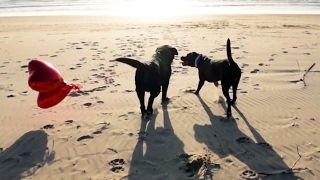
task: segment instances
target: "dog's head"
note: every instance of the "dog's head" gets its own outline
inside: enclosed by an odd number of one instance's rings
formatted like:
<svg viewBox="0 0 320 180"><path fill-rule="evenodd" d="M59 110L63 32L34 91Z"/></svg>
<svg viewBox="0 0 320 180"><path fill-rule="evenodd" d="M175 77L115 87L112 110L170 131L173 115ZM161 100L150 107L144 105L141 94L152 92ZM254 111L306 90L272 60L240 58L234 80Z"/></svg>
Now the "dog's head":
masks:
<svg viewBox="0 0 320 180"><path fill-rule="evenodd" d="M161 60L164 61L165 61L170 64L172 63L175 56L176 55L178 55L178 53L177 49L171 46L167 45L165 45L158 47L156 50L156 54L161 57Z"/></svg>
<svg viewBox="0 0 320 180"><path fill-rule="evenodd" d="M195 52L190 52L192 53L188 53L186 56L182 56L181 58L183 67L184 66L188 66L195 67L195 61L199 54Z"/></svg>

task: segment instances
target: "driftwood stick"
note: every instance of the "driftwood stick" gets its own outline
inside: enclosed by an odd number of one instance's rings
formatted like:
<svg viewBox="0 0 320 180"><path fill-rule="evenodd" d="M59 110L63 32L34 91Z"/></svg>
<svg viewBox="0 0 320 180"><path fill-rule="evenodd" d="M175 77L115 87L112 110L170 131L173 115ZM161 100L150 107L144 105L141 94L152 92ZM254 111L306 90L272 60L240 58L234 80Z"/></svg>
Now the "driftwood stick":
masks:
<svg viewBox="0 0 320 180"><path fill-rule="evenodd" d="M301 81L303 81L304 85L305 86L306 86L305 79L306 74L314 67L316 63L313 63L306 71L303 76L300 80Z"/></svg>
<svg viewBox="0 0 320 180"><path fill-rule="evenodd" d="M292 173L293 170L297 170L299 171L303 170L307 170L313 175L314 175L312 171L310 170L312 169L306 168L302 168L294 169L294 168L297 163L301 158L302 156L300 155L298 146L297 144L297 148L296 148L298 156L299 156L297 160L294 163L291 168L288 169L280 172L274 173L264 173L262 172L257 174L263 175L267 175L266 176L279 174L284 173Z"/></svg>
<svg viewBox="0 0 320 180"><path fill-rule="evenodd" d="M299 148L298 144L297 146L296 150L297 148L297 153L299 157L298 158L289 170L292 170L299 160L300 160L301 156L299 152L298 146Z"/></svg>

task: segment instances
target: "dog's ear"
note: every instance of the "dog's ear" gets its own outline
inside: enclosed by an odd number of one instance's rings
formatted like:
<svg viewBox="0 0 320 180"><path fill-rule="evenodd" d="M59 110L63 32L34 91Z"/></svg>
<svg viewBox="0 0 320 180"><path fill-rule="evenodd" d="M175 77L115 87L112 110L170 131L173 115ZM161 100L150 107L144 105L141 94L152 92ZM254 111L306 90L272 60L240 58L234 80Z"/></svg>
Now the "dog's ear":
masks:
<svg viewBox="0 0 320 180"><path fill-rule="evenodd" d="M175 48L170 48L173 50L171 50L173 55L178 55L178 50Z"/></svg>
<svg viewBox="0 0 320 180"><path fill-rule="evenodd" d="M188 57L193 59L197 57L195 56L198 56L198 53L194 52L192 52L187 55Z"/></svg>

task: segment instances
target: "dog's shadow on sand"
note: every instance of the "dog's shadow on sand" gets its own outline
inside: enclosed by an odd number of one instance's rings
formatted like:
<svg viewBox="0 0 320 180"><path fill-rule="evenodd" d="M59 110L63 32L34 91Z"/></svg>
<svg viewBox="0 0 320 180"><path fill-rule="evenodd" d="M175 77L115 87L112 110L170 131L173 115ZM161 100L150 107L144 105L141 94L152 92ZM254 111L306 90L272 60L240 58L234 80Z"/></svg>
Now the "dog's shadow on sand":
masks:
<svg viewBox="0 0 320 180"><path fill-rule="evenodd" d="M49 152L47 147L48 139L48 135L42 130L36 130L34 131L30 131L26 133L17 140L8 148L3 151L0 155L0 179L13 180L19 180L29 176L33 175L47 163L49 164L52 163L55 157L55 151Z"/></svg>
<svg viewBox="0 0 320 180"><path fill-rule="evenodd" d="M155 123L157 116L159 112L155 112L153 117L147 120L142 120L140 130L140 135L137 142L133 152L132 157L129 174L125 179L133 180L152 179L156 180L169 179L173 179L177 178L179 179L177 171L179 171L176 161L175 157L180 154L184 154L184 144L175 134L172 126L167 107L167 102L162 104L163 117L163 121L164 127L159 127L155 128Z"/></svg>
<svg viewBox="0 0 320 180"><path fill-rule="evenodd" d="M233 157L246 165L248 169L238 173L242 178L273 179L301 179L290 173L282 173L289 169L290 169L279 155L250 124L247 119L237 106L233 104L233 107L239 114L241 118L247 125L254 137L256 142L241 131L238 127L236 120L232 118L228 118L214 115L210 109L200 96L197 96L208 116L211 123L211 125L194 125L195 139L199 142L204 143L208 149L218 155L222 162L227 164L233 163ZM223 97L220 97L220 101L223 108L226 110L226 105Z"/></svg>

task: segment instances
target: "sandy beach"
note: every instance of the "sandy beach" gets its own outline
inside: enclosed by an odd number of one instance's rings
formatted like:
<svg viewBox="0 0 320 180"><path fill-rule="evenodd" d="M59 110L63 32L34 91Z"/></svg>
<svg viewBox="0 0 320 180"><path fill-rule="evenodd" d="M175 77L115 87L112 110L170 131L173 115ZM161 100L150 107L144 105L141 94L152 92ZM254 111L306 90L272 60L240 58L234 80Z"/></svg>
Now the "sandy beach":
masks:
<svg viewBox="0 0 320 180"><path fill-rule="evenodd" d="M320 15L214 15L202 16L151 19L87 16L25 17L0 17L0 102L0 180L147 180L177 180L200 179L230 180L247 179L287 180L296 179L315 180L320 178L320 145L319 140L320 116L320 65L318 64L320 55ZM154 115L148 120L141 120L138 99L136 95L134 81L135 69L127 65L114 62L114 58L128 56L143 61L149 61L156 48L165 44L176 47L179 53L172 66L172 73L168 93L171 100L169 104L161 104L161 94L154 101ZM181 56L193 51L203 54L215 60L226 58L226 42L228 37L231 41L233 57L243 71L239 86L237 104L232 108L233 118L227 119L225 114L226 104L221 88L206 82L198 96L188 92L198 86L198 72L196 68L183 67L180 60ZM81 85L82 93L67 96L60 104L48 109L42 109L37 106L37 93L28 86L28 61L38 58L51 63L59 70L66 81ZM309 72L304 71L316 63Z"/></svg>

